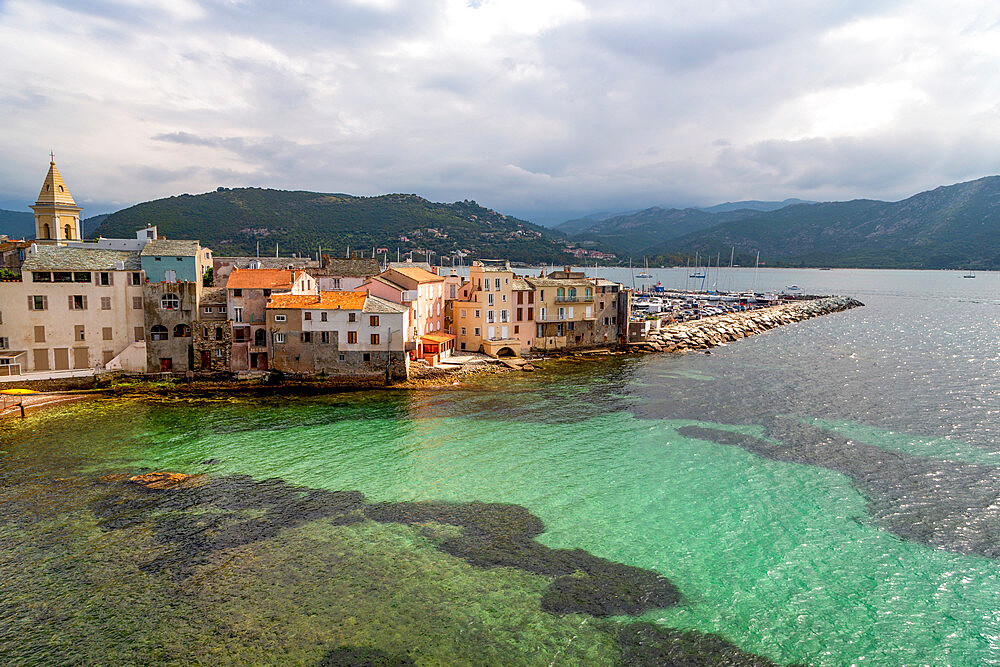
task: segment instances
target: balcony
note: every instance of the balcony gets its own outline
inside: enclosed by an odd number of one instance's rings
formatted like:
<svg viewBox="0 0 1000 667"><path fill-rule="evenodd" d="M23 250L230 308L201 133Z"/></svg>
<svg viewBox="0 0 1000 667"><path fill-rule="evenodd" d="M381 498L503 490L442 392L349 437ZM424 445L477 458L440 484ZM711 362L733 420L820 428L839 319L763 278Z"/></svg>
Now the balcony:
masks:
<svg viewBox="0 0 1000 667"><path fill-rule="evenodd" d="M556 303L567 303L590 302L595 301L592 295L590 296L558 296L554 299Z"/></svg>

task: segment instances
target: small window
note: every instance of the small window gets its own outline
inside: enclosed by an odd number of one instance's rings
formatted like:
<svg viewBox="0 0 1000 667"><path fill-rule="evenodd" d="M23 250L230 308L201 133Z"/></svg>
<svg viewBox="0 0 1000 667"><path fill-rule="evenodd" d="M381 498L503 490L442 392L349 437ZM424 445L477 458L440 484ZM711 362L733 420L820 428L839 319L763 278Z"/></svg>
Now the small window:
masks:
<svg viewBox="0 0 1000 667"><path fill-rule="evenodd" d="M306 331L301 333L301 342L304 343L311 343L312 341L311 336L311 332Z"/></svg>
<svg viewBox="0 0 1000 667"><path fill-rule="evenodd" d="M346 360L345 354L341 353L339 354L338 355L338 361L342 362Z"/></svg>
<svg viewBox="0 0 1000 667"><path fill-rule="evenodd" d="M72 282L72 272L53 272L53 281L56 282L65 283Z"/></svg>
<svg viewBox="0 0 1000 667"><path fill-rule="evenodd" d="M355 331L349 331L348 333L348 337L347 342L350 344L356 344L357 342L357 332Z"/></svg>
<svg viewBox="0 0 1000 667"><path fill-rule="evenodd" d="M287 319L286 315L282 314L276 314L274 317L274 321L277 322L285 322L288 320Z"/></svg>
<svg viewBox="0 0 1000 667"><path fill-rule="evenodd" d="M184 260L183 259L182 257L178 257L177 256L176 261L180 262Z"/></svg>
<svg viewBox="0 0 1000 667"><path fill-rule="evenodd" d="M190 337L192 334L190 326L184 323L180 323L175 326L173 332L173 337L178 338Z"/></svg>
<svg viewBox="0 0 1000 667"><path fill-rule="evenodd" d="M363 361L365 362L369 362L371 361L371 357L370 353L363 353Z"/></svg>
<svg viewBox="0 0 1000 667"><path fill-rule="evenodd" d="M379 326L379 317L375 315L371 315L373 316L370 316L370 326L374 327Z"/></svg>
<svg viewBox="0 0 1000 667"><path fill-rule="evenodd" d="M349 313L348 320L348 321L352 323L357 321L357 314L355 313Z"/></svg>
<svg viewBox="0 0 1000 667"><path fill-rule="evenodd" d="M461 335L466 335L467 331L466 327L461 327Z"/></svg>
<svg viewBox="0 0 1000 667"><path fill-rule="evenodd" d="M374 345L378 345L380 341L380 337L378 333L375 333L371 334L371 344Z"/></svg>
<svg viewBox="0 0 1000 667"><path fill-rule="evenodd" d="M321 333L321 343L326 344L330 343L330 336L328 331L324 331L322 332Z"/></svg>
<svg viewBox="0 0 1000 667"><path fill-rule="evenodd" d="M311 311L304 311L304 320L307 321L311 321L312 319L312 315Z"/></svg>
<svg viewBox="0 0 1000 667"><path fill-rule="evenodd" d="M242 297L243 295L242 293L242 289L234 289L233 292L233 297Z"/></svg>
<svg viewBox="0 0 1000 667"><path fill-rule="evenodd" d="M222 327L216 327L215 332L215 340L218 341L222 341L224 336L224 331Z"/></svg>
<svg viewBox="0 0 1000 667"><path fill-rule="evenodd" d="M101 297L101 310L111 310L111 297Z"/></svg>
<svg viewBox="0 0 1000 667"><path fill-rule="evenodd" d="M162 261L162 258L160 257L154 257L154 261L158 261L156 262Z"/></svg>
<svg viewBox="0 0 1000 667"><path fill-rule="evenodd" d="M9 349L9 341L8 337L0 337L0 349L4 350Z"/></svg>
<svg viewBox="0 0 1000 667"><path fill-rule="evenodd" d="M283 333L275 333L274 336L274 342L277 344L283 344L285 341L285 334Z"/></svg>
<svg viewBox="0 0 1000 667"><path fill-rule="evenodd" d="M321 312L321 322L327 322L328 320L328 313L324 311L325 312Z"/></svg>
<svg viewBox="0 0 1000 667"><path fill-rule="evenodd" d="M142 309L142 297L136 296L132 297L133 309Z"/></svg>
<svg viewBox="0 0 1000 667"><path fill-rule="evenodd" d="M73 310L85 310L87 307L86 296L82 295L72 295L70 298L70 308Z"/></svg>
<svg viewBox="0 0 1000 667"><path fill-rule="evenodd" d="M154 325L150 330L150 340L155 341L163 341L168 340L168 331L166 327L161 325Z"/></svg>
<svg viewBox="0 0 1000 667"><path fill-rule="evenodd" d="M161 308L165 310L175 310L179 309L179 297L173 293L166 293L161 298Z"/></svg>
<svg viewBox="0 0 1000 667"><path fill-rule="evenodd" d="M223 350L221 349L216 349L215 352L215 357L220 358L224 357L223 356Z"/></svg>
<svg viewBox="0 0 1000 667"><path fill-rule="evenodd" d="M131 272L131 284L134 286L141 285L141 274L138 272Z"/></svg>
<svg viewBox="0 0 1000 667"><path fill-rule="evenodd" d="M110 327L102 327L102 340L113 340L113 329Z"/></svg>
<svg viewBox="0 0 1000 667"><path fill-rule="evenodd" d="M98 275L98 284L101 286L111 286L111 274L108 272L100 272Z"/></svg>
<svg viewBox="0 0 1000 667"><path fill-rule="evenodd" d="M52 282L52 276L51 272L32 272L33 282L39 283L40 282Z"/></svg>
<svg viewBox="0 0 1000 667"><path fill-rule="evenodd" d="M474 330L474 336L480 336L480 331L481 331L479 327L475 327Z"/></svg>
<svg viewBox="0 0 1000 667"><path fill-rule="evenodd" d="M87 283L91 282L91 276L90 272L74 272L73 277L73 282L82 283Z"/></svg>
<svg viewBox="0 0 1000 667"><path fill-rule="evenodd" d="M263 289L263 296L265 297L269 297L271 294L271 290L269 289Z"/></svg>

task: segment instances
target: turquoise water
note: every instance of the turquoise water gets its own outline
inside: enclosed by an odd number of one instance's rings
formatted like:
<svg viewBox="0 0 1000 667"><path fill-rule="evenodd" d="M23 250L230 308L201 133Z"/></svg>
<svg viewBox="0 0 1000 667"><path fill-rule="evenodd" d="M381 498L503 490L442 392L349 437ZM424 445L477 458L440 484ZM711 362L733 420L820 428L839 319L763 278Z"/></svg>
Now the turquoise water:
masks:
<svg viewBox="0 0 1000 667"><path fill-rule="evenodd" d="M680 602L636 617L663 627L707 633L774 662L816 664L992 664L1000 662L1000 466L995 438L997 335L990 322L999 303L987 293L971 300L947 297L947 275L914 288L869 289L867 308L814 320L730 345L714 354L615 359L587 364L549 364L539 373L502 376L452 390L208 402L104 403L74 406L36 416L5 434L0 473L9 507L24 518L0 524L0 535L17 547L0 561L2 601L50 597L72 606L91 599L71 571L55 569L41 579L24 580L17 567L48 562L35 540L79 554L101 555L85 574L90 587L169 589L176 584L117 561L127 549L160 553L142 529L117 546L67 494L87 494L89 481L110 471L168 470L280 480L312 489L361 491L369 501L473 501L520 504L545 524L538 542L661 573L680 591ZM215 639L197 626L191 606L148 610L158 625L131 628L148 642L173 640L179 622L206 661L254 662L280 648L290 662L308 661L336 642L365 643L397 654L407 649L419 664L610 664L618 658L606 626L584 614L552 615L537 609L544 579L512 568L473 567L435 551L434 542L453 528L412 528L366 522L339 528L308 522L210 560L217 591L189 590L191 605L239 639ZM383 557L407 570L407 577L377 590L337 588L375 575L361 560L318 579L318 555L365 553L365 564ZM325 586L364 610L351 615L329 598L313 599L308 592ZM119 621L89 619L90 628L111 643L120 639ZM296 629L267 642L249 629L272 623ZM28 642L24 637L5 636L0 624L0 649ZM405 585L406 602L379 597ZM0 620L16 618L11 604L0 608ZM430 608L439 620L434 631L424 624ZM478 649L460 656L462 642Z"/></svg>

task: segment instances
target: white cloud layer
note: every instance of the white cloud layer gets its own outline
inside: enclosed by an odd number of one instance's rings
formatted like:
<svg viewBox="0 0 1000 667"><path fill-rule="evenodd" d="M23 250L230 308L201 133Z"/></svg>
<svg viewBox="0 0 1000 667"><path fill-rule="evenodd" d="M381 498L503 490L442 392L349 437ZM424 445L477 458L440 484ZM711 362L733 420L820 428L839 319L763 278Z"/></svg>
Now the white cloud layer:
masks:
<svg viewBox="0 0 1000 667"><path fill-rule="evenodd" d="M340 0L277 3L260 0L15 0L0 3L0 146L0 199L30 201L42 180L50 147L74 193L91 211L174 194L245 185L369 194L410 191L439 201L472 198L498 209L550 222L577 213L754 198L899 198L930 187L1000 172L1000 5L994 2L807 0L620 2L597 0Z"/></svg>

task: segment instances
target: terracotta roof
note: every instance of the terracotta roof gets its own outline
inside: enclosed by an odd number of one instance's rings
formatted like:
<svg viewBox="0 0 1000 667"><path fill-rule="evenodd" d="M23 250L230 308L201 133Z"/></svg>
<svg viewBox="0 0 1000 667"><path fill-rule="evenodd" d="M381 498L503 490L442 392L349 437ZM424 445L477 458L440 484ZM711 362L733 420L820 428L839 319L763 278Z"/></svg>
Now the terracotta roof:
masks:
<svg viewBox="0 0 1000 667"><path fill-rule="evenodd" d="M409 290L405 287L391 280L383 275L378 275L373 277L369 280L376 281L403 292Z"/></svg>
<svg viewBox="0 0 1000 667"><path fill-rule="evenodd" d="M366 292L350 291L324 291L317 295L302 295L282 294L272 295L266 307L274 309L300 309L333 310L337 309L360 310L364 308L367 296Z"/></svg>
<svg viewBox="0 0 1000 667"><path fill-rule="evenodd" d="M395 266L390 268L389 272L396 272L410 279L419 283L440 282L444 280L444 278L422 268L414 266Z"/></svg>
<svg viewBox="0 0 1000 667"><path fill-rule="evenodd" d="M455 339L455 336L451 334L441 333L429 333L421 336L422 341L434 343L441 343L450 341Z"/></svg>
<svg viewBox="0 0 1000 667"><path fill-rule="evenodd" d="M284 269L239 269L231 271L226 284L226 289L271 289L290 288L293 282L303 272Z"/></svg>

